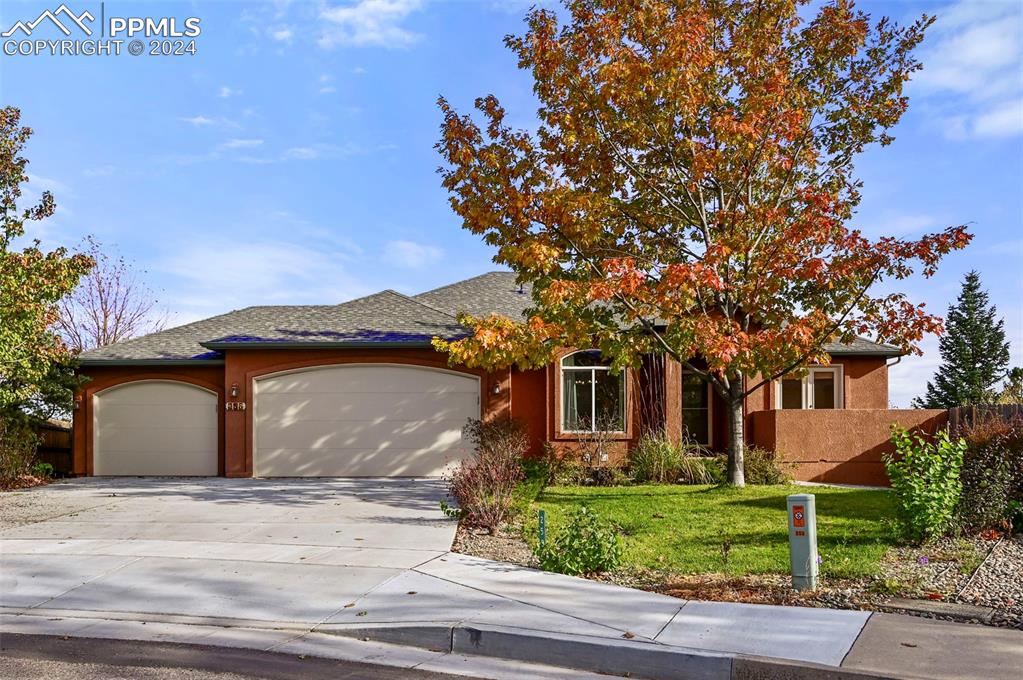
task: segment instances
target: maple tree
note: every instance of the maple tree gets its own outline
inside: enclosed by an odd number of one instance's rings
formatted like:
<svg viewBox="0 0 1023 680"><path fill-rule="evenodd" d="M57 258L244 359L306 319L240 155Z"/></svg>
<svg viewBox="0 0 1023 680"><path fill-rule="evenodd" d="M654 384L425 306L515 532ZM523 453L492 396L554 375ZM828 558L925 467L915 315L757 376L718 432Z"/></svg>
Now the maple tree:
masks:
<svg viewBox="0 0 1023 680"><path fill-rule="evenodd" d="M42 192L38 202L29 206L20 205L23 193L21 185L28 181L26 170L27 162L20 153L33 131L20 125L20 111L13 107L0 108L0 418L15 418L31 407L70 407L71 391L77 381L71 370L73 355L52 328L58 317L57 302L75 288L79 280L94 264L86 254L70 254L63 247L47 252L41 249L39 240L35 240L18 247L17 240L25 235L25 223L44 219L52 215L55 209L54 197L47 191Z"/></svg>
<svg viewBox="0 0 1023 680"><path fill-rule="evenodd" d="M440 98L442 181L465 228L496 248L495 261L507 265L532 287L533 305L525 320L462 317L473 333L465 339L434 343L451 361L485 368L544 365L560 347L598 347L617 369L638 366L643 354L664 353L707 380L729 406L729 482L743 485L743 401L762 384L812 363L829 363L824 344L868 334L912 352L925 333L941 331L941 320L900 293L874 293L880 281L904 279L918 269L930 277L942 256L969 243L970 236L962 225L916 239L869 238L848 225L861 196L852 161L869 145L891 143L889 131L908 107L903 85L920 64L912 55L933 18L925 16L907 27L869 17L844 0L830 2L806 19L803 0L574 0L566 3L566 22L545 8L529 11L525 35L506 37L506 44L533 75L539 122L536 132L513 129L494 95L475 100L481 124Z"/></svg>

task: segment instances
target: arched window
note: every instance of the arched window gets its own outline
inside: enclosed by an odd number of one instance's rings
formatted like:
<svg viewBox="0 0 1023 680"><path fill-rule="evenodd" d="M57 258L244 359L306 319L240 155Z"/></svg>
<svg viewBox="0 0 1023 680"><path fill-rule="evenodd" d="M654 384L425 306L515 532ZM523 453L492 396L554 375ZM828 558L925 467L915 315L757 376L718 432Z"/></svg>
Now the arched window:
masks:
<svg viewBox="0 0 1023 680"><path fill-rule="evenodd" d="M591 432L602 431L621 432L625 430L625 409L626 405L625 372L611 374L609 362L603 360L598 350L582 350L566 356L560 362L562 397L561 428L563 432Z"/></svg>

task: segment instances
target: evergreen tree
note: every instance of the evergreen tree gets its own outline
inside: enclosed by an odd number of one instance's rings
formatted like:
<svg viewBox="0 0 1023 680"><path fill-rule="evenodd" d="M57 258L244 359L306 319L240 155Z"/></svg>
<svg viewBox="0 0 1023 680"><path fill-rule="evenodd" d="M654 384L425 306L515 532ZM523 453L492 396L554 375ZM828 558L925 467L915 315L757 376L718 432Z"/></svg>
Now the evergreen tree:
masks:
<svg viewBox="0 0 1023 680"><path fill-rule="evenodd" d="M981 288L979 273L971 270L966 276L958 299L949 309L945 333L940 340L939 347L942 362L932 382L928 382L925 395L913 401L916 406L927 408L944 408L992 402L996 397L993 387L1005 377L1009 361L1009 345L1006 339L1003 320L997 317L997 310L989 301L988 293Z"/></svg>

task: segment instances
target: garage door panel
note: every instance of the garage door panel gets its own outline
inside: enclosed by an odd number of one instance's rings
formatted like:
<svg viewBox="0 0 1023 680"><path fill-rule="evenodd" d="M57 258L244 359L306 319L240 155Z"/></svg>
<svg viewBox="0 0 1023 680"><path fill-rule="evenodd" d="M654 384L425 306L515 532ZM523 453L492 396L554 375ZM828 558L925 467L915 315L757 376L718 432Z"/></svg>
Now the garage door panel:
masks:
<svg viewBox="0 0 1023 680"><path fill-rule="evenodd" d="M442 454L422 449L398 449L390 447L385 449L326 449L313 451L308 449L277 449L261 451L259 474L263 476L313 476L318 477L341 476L368 477L387 476L432 477L447 475L461 459L454 454Z"/></svg>
<svg viewBox="0 0 1023 680"><path fill-rule="evenodd" d="M344 380L344 392L349 394L370 393L386 393L390 394L470 392L475 394L477 382L474 377L409 366L377 366L368 371L364 365L353 366L327 367L272 377L260 382L260 394L275 393L338 394L338 380Z"/></svg>
<svg viewBox="0 0 1023 680"><path fill-rule="evenodd" d="M446 394L435 393L398 395L394 392L383 398L364 394L330 394L300 395L276 393L265 394L261 386L258 391L259 407L256 414L261 424L276 421L288 423L312 421L355 420L372 420L385 415L387 419L396 420L428 418L460 418L462 414L474 412L477 407L477 395L475 391Z"/></svg>
<svg viewBox="0 0 1023 680"><path fill-rule="evenodd" d="M213 394L200 388L184 383L176 383L164 381L148 381L137 383L131 383L105 391L101 393L102 403L107 404L135 404L142 403L156 405L181 404L193 404L197 402L197 395L204 394L211 398L215 398Z"/></svg>
<svg viewBox="0 0 1023 680"><path fill-rule="evenodd" d="M256 383L254 415L254 473L259 476L441 476L470 452L460 433L469 418L479 417L479 381L473 376L420 367L389 365L343 365L317 368L261 379Z"/></svg>
<svg viewBox="0 0 1023 680"><path fill-rule="evenodd" d="M260 429L258 443L260 450L282 447L315 449L338 448L374 448L384 445L399 448L432 448L436 446L451 447L461 443L461 431L466 421L450 419L435 421L421 421L417 422L388 420L356 421L348 420L305 422L282 426L270 425Z"/></svg>
<svg viewBox="0 0 1023 680"><path fill-rule="evenodd" d="M217 396L210 392L184 383L164 381L147 381L126 384L98 393L93 400L93 473L97 475L151 475L210 476L218 474L218 444L219 438Z"/></svg>
<svg viewBox="0 0 1023 680"><path fill-rule="evenodd" d="M94 467L94 474L101 476L107 475L130 476L210 476L218 474L215 457L211 467L208 451L160 451L148 449L145 457L137 456L137 450L121 451L107 451Z"/></svg>
<svg viewBox="0 0 1023 680"><path fill-rule="evenodd" d="M210 449L209 429L204 428L143 428L123 429L101 428L99 432L102 438L104 453L116 451L120 452L141 451L174 451L207 453Z"/></svg>
<svg viewBox="0 0 1023 680"><path fill-rule="evenodd" d="M217 416L215 403L163 404L130 402L115 404L103 403L98 411L101 416L101 426L108 428L128 428L143 429L162 426L166 422L175 423L175 427L182 427L206 429L216 425Z"/></svg>

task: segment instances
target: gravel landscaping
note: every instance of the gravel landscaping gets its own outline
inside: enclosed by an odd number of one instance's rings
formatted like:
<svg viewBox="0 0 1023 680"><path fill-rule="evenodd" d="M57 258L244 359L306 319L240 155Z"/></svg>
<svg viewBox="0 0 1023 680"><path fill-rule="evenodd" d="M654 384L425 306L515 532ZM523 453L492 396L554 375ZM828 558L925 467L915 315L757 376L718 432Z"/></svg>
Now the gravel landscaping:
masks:
<svg viewBox="0 0 1023 680"><path fill-rule="evenodd" d="M46 520L75 513L112 502L109 497L66 493L70 483L62 481L55 481L46 485L0 492L0 532L22 525Z"/></svg>

